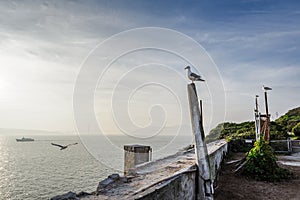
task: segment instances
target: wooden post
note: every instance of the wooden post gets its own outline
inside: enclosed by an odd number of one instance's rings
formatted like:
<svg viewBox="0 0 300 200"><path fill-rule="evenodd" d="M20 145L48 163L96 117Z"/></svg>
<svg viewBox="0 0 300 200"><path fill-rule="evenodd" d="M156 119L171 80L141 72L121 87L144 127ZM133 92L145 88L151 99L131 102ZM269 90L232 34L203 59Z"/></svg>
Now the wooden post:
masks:
<svg viewBox="0 0 300 200"><path fill-rule="evenodd" d="M199 105L196 88L195 84L193 83L187 85L189 102L192 128L194 137L195 147L196 160L198 167L199 174L198 181L198 190L197 199L209 200L213 200L213 188L209 160L207 148L205 141L205 136L203 128L202 118L199 109Z"/></svg>

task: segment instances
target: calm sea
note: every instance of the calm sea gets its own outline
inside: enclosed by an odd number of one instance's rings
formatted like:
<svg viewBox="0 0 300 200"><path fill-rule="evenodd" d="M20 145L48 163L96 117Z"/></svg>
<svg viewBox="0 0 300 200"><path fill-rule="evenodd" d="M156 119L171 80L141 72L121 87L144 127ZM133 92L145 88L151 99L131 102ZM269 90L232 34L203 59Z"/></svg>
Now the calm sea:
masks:
<svg viewBox="0 0 300 200"><path fill-rule="evenodd" d="M116 172L120 173L119 169L122 169L124 160L122 148L124 144L140 144L151 145L153 149L153 159L160 158L175 153L180 149L192 143L192 136L159 136L141 141L123 136L110 136L111 146L107 145L107 140L98 140L93 144L93 148L97 148L100 153L91 155L85 147L78 136L31 136L36 140L33 142L16 142L16 136L6 136L0 135L0 199L18 199L23 200L28 199L48 199L56 195L71 191L77 192L84 191L90 192L95 190L99 181ZM58 147L52 146L50 142L61 144L66 144L78 142L77 145L71 146L61 152Z"/></svg>

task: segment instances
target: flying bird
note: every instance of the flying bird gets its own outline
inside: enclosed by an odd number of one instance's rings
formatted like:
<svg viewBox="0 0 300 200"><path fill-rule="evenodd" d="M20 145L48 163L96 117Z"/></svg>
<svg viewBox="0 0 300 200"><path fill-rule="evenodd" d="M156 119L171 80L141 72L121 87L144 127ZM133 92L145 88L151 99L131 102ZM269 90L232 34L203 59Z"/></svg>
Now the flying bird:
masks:
<svg viewBox="0 0 300 200"><path fill-rule="evenodd" d="M188 67L185 67L185 71L187 68L188 72L187 70L187 75L190 80L192 80L192 82L197 81L206 81L200 77L202 76L196 74L192 72L191 73L191 69L190 66L186 66Z"/></svg>
<svg viewBox="0 0 300 200"><path fill-rule="evenodd" d="M268 87L263 85L262 89L266 91L268 90L272 90L272 88Z"/></svg>
<svg viewBox="0 0 300 200"><path fill-rule="evenodd" d="M53 143L50 144L56 146L60 147L60 150L64 150L65 149L69 146L78 144L79 143L74 143L66 145L65 146Z"/></svg>

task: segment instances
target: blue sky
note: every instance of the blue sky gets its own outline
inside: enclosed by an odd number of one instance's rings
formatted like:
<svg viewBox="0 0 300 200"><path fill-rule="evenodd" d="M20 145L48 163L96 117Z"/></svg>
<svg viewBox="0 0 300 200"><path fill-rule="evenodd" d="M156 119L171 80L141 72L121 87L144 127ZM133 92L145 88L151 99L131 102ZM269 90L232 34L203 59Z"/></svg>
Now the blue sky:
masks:
<svg viewBox="0 0 300 200"><path fill-rule="evenodd" d="M276 112L281 114L294 107L299 106L300 92L300 25L300 1L262 1L258 0L244 1L108 1L85 1L0 1L0 127L9 128L56 130L60 131L71 132L75 129L73 109L73 91L75 82L82 63L89 53L95 46L109 37L122 31L134 28L147 27L159 27L172 29L187 35L195 40L204 47L216 64L224 83L224 89L226 97L226 108L225 121L234 121L252 120L255 93L262 95L261 86L264 84L274 88L270 95L270 110L274 117ZM261 109L264 103L260 101Z"/></svg>

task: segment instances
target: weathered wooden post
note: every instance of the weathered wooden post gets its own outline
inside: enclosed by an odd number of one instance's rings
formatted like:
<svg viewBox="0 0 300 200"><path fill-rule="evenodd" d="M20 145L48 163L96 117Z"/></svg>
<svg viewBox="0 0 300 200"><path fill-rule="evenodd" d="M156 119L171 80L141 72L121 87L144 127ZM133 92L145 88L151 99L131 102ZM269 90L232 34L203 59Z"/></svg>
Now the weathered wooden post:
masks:
<svg viewBox="0 0 300 200"><path fill-rule="evenodd" d="M199 110L199 105L196 88L195 84L192 83L187 85L189 103L190 107L190 111L192 127L194 137L195 147L196 159L198 167L199 174L198 181L198 190L197 199L209 200L213 200L213 188L212 179L208 154L203 126L202 119L202 114Z"/></svg>

